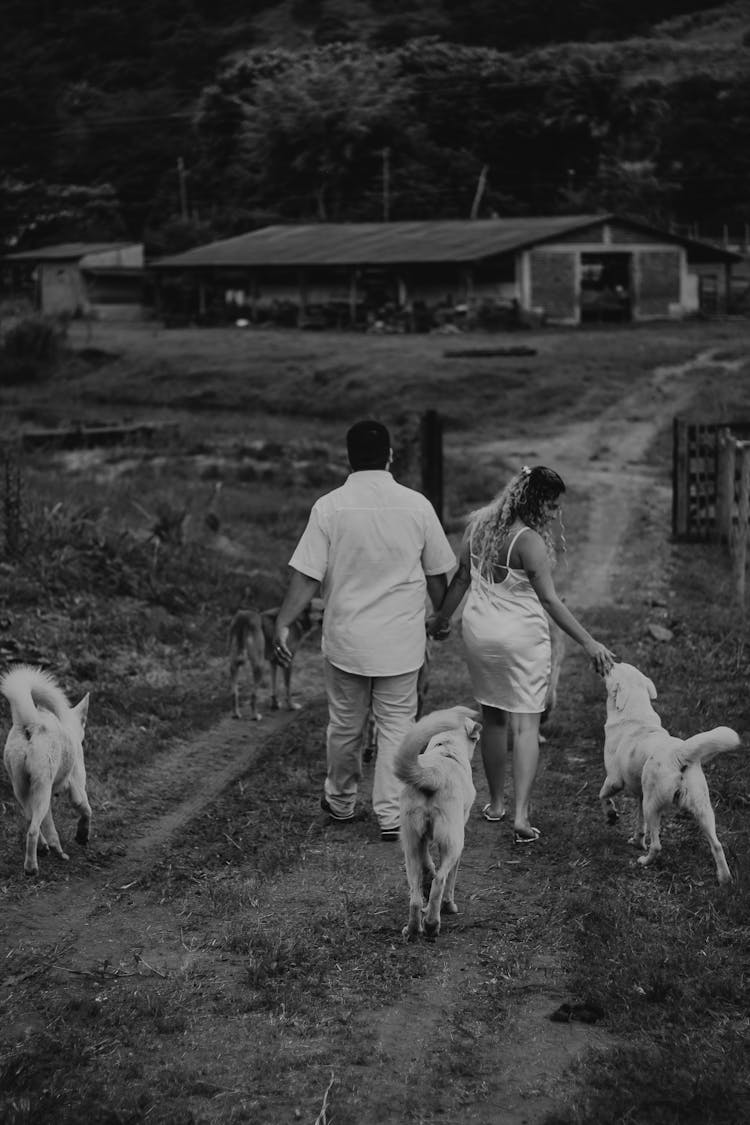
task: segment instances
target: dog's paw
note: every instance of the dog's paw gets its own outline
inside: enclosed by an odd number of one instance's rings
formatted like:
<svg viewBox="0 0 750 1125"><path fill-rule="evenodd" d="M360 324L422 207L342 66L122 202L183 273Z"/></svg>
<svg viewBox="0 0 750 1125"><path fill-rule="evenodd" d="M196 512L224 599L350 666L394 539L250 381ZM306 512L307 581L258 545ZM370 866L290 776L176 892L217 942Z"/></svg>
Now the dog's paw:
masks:
<svg viewBox="0 0 750 1125"><path fill-rule="evenodd" d="M441 906L441 912L446 914L457 915L459 912L458 908L455 902L453 901L444 900Z"/></svg>
<svg viewBox="0 0 750 1125"><path fill-rule="evenodd" d="M253 716L253 721L258 722L262 720L262 714L258 712L256 712Z"/></svg>
<svg viewBox="0 0 750 1125"><path fill-rule="evenodd" d="M287 709L290 711L298 711L302 709L301 704L294 701L289 701L287 704Z"/></svg>
<svg viewBox="0 0 750 1125"><path fill-rule="evenodd" d="M435 941L440 931L440 923L439 919L437 921L425 920L424 927L424 935L426 940L431 942Z"/></svg>
<svg viewBox="0 0 750 1125"><path fill-rule="evenodd" d="M82 846L87 846L89 839L89 829L87 825L85 826L79 826L76 833L75 838L76 843Z"/></svg>
<svg viewBox="0 0 750 1125"><path fill-rule="evenodd" d="M415 941L420 937L420 930L409 924L406 924L402 930L402 935L406 943Z"/></svg>

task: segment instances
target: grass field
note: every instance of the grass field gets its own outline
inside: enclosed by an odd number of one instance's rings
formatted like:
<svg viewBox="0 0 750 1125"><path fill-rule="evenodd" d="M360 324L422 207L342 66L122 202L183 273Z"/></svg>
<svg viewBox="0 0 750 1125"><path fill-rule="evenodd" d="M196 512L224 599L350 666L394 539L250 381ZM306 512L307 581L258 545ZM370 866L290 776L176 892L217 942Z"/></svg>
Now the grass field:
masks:
<svg viewBox="0 0 750 1125"><path fill-rule="evenodd" d="M314 497L343 479L343 434L354 417L373 414L389 422L401 448L401 479L418 483L417 424L425 409L438 409L445 422L445 520L455 535L468 509L488 498L515 465L515 448L560 449L595 475L574 480L566 506L572 582L593 498L618 450L580 438L606 412L628 411L658 366L678 366L705 352L742 358L749 338L745 323L716 322L607 331L523 334L533 357L446 358L453 339L227 331L166 331L73 326L71 354L57 376L32 386L0 388L7 448L15 462L14 434L25 427L134 420L177 422L177 430L149 445L22 454L23 550L0 560L0 657L40 661L57 673L73 699L92 691L87 758L96 829L91 848L65 867L45 858L38 883L23 882L21 825L5 778L0 785L0 881L5 977L0 983L0 1119L10 1122L158 1122L166 1125L303 1121L317 1125L452 1121L560 1125L732 1125L748 1118L748 891L750 766L741 752L716 761L707 771L719 829L736 880L727 891L716 886L710 853L691 820L676 818L665 832L663 859L647 872L634 866L624 827L608 828L600 816L602 689L576 652L569 655L535 804L545 839L519 858L506 835L472 817L459 889L462 912L435 945L400 943L407 898L398 854L378 843L366 815L345 835L315 812L324 770L324 715L314 645L299 670L306 709L262 738L246 723L237 730L259 746L252 767L201 805L140 864L131 857L133 840L195 792L195 776L176 768L167 790L144 784L161 762L178 762L188 739L208 778L228 710L224 641L229 614L244 600L273 605L284 591L286 562ZM657 682L663 724L679 737L724 722L748 739L750 657L727 558L719 547L670 543L665 491L670 465L670 409L656 396L651 407L658 440L632 472L654 482L631 511L605 603L587 609L586 623ZM750 408L749 366L725 373L708 362L677 380L703 417L727 419ZM429 707L470 699L457 630L436 659ZM584 1030L524 1018L556 996L589 1002L602 1011L594 1052ZM660 646L647 633L653 620L669 627L674 639Z"/></svg>

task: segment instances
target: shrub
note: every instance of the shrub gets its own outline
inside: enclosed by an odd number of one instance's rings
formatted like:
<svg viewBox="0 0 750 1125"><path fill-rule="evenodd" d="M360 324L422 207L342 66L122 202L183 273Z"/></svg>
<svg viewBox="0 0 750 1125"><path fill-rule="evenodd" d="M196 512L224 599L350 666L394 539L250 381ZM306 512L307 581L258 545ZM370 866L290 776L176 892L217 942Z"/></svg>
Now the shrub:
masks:
<svg viewBox="0 0 750 1125"><path fill-rule="evenodd" d="M59 362L68 331L65 323L57 319L34 314L21 320L6 333L0 357L0 385L40 379L50 375L55 366Z"/></svg>

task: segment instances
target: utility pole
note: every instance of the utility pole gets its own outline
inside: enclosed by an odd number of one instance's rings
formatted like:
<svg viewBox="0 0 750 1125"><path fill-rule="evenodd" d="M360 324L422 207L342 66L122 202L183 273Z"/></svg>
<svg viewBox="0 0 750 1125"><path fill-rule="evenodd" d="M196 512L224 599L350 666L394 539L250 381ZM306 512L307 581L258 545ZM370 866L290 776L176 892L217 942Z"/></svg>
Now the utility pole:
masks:
<svg viewBox="0 0 750 1125"><path fill-rule="evenodd" d="M390 214L390 147L384 147L382 151L382 182L383 204L383 221L388 223Z"/></svg>
<svg viewBox="0 0 750 1125"><path fill-rule="evenodd" d="M473 220L477 219L482 198L486 186L488 171L490 170L486 164L482 168L479 178L470 214L470 219Z"/></svg>
<svg viewBox="0 0 750 1125"><path fill-rule="evenodd" d="M177 161L177 168L179 183L179 187L181 216L184 222L188 220L187 192L186 187L186 174L183 157L179 157Z"/></svg>

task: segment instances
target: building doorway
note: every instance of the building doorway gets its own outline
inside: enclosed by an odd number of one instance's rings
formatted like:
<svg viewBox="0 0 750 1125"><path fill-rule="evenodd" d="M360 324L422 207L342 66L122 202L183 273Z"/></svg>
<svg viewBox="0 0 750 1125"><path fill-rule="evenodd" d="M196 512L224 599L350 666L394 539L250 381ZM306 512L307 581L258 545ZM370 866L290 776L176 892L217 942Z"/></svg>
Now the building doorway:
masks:
<svg viewBox="0 0 750 1125"><path fill-rule="evenodd" d="M580 294L581 321L585 323L598 322L624 322L632 320L632 254L619 252L581 253L581 271Z"/></svg>

